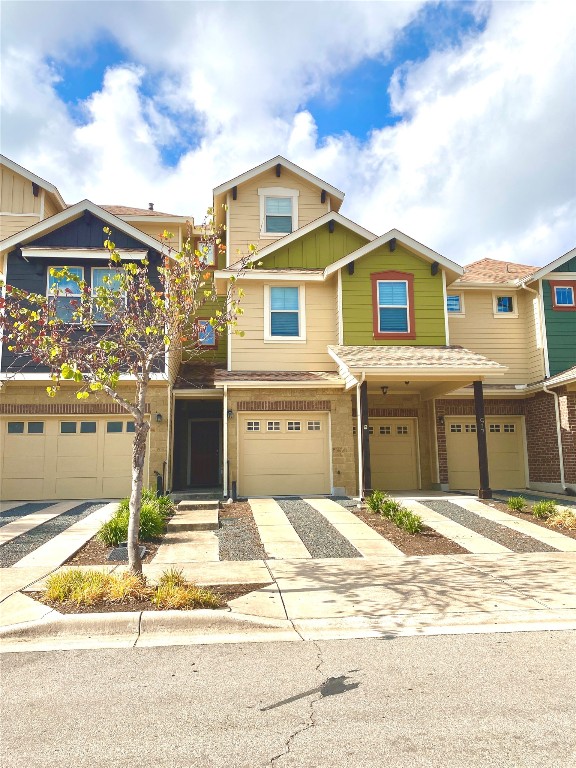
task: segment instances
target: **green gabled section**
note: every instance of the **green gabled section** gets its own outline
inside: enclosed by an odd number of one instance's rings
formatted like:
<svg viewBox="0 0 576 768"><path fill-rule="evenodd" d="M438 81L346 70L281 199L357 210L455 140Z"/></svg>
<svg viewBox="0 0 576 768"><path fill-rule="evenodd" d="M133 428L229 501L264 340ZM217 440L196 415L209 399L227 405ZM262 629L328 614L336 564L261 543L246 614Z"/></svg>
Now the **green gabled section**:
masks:
<svg viewBox="0 0 576 768"><path fill-rule="evenodd" d="M262 258L262 268L266 269L277 268L304 269L323 269L366 244L369 240L342 225L336 222L330 222L334 227L334 231L330 232L328 223L322 224L316 229L306 234L283 247L279 248L272 253Z"/></svg>
<svg viewBox="0 0 576 768"><path fill-rule="evenodd" d="M391 253L387 243L355 261L352 275L346 266L341 270L344 344L349 345L433 346L446 345L443 289L441 268L434 277L429 262L415 255L398 243L395 250ZM398 340L374 339L373 332L373 309L371 273L394 271L414 274L415 339Z"/></svg>
<svg viewBox="0 0 576 768"><path fill-rule="evenodd" d="M555 280L555 272L568 273L573 274L576 282L576 256L548 274L547 278L542 279L542 285L548 353L548 358L551 376L556 375L576 365L576 311L561 311L553 309L552 289L549 280Z"/></svg>

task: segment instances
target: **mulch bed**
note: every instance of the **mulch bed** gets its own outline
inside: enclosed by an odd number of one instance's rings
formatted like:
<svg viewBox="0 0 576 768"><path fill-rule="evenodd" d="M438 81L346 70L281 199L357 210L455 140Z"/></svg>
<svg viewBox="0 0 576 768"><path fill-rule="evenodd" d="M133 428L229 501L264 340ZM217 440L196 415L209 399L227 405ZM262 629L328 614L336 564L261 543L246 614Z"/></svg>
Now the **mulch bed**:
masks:
<svg viewBox="0 0 576 768"><path fill-rule="evenodd" d="M429 527L425 526L422 532L417 534L410 534L397 527L394 523L371 512L365 508L359 509L349 508L349 510L397 547L405 554L409 556L458 554L470 554L467 550L451 540L441 535Z"/></svg>
<svg viewBox="0 0 576 768"><path fill-rule="evenodd" d="M63 614L105 613L116 612L161 611L166 609L160 608L150 601L144 601L102 602L87 606L79 606L74 603L63 603L46 600L43 592L27 592L26 594L37 601L49 606ZM259 584L234 584L232 585L201 585L205 588L219 595L222 599L222 607L226 607L229 601L269 585Z"/></svg>
<svg viewBox="0 0 576 768"><path fill-rule="evenodd" d="M106 545L98 539L94 537L65 562L66 565L120 565L125 564L121 561L112 561L107 559L110 552L114 549ZM155 542L142 542L148 551L142 560L143 563L149 563L156 553L161 543L161 539Z"/></svg>
<svg viewBox="0 0 576 768"><path fill-rule="evenodd" d="M483 503L493 508L518 518L535 524L549 531L553 531L564 535L570 538L576 539L576 530L572 530L557 526L549 526L545 521L538 518L529 512L520 512L509 509L506 503L484 500Z"/></svg>

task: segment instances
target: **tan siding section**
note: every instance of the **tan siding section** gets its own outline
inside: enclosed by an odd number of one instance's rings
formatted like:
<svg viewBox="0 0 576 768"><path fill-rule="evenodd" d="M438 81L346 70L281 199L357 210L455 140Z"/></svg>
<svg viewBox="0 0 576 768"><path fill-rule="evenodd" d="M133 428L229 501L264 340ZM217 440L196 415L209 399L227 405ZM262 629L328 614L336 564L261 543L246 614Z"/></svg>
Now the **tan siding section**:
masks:
<svg viewBox="0 0 576 768"><path fill-rule="evenodd" d="M44 219L54 215L61 211L60 207L56 205L53 198L50 194L45 192L44 213Z"/></svg>
<svg viewBox="0 0 576 768"><path fill-rule="evenodd" d="M281 177L277 177L274 169L270 170L238 187L237 200L230 199L228 245L230 262L237 261L239 248L240 255L245 255L249 244L255 244L260 249L275 242L275 238L260 238L261 229L259 188L280 187L298 190L298 229L330 211L328 202L322 204L320 200L321 190L282 167Z"/></svg>
<svg viewBox="0 0 576 768"><path fill-rule="evenodd" d="M158 240L162 243L167 244L172 248L179 252L180 248L180 231L181 225L174 225L153 223L133 221L127 222L142 232ZM167 241L162 240L163 231L167 231L174 236Z"/></svg>
<svg viewBox="0 0 576 768"><path fill-rule="evenodd" d="M449 316L450 344L461 346L484 355L490 359L507 366L510 370L504 375L486 379L486 383L505 384L517 384L530 383L541 376L536 372L538 368L536 342L534 331L534 313L531 298L523 292L511 292L518 308L518 317L494 317L493 306L493 292L489 290L464 290L465 317Z"/></svg>
<svg viewBox="0 0 576 768"><path fill-rule="evenodd" d="M327 345L337 343L336 321L336 278L326 283L306 283L305 290L306 314L306 341L288 342L264 342L264 284L259 281L240 281L244 292L242 303L244 314L238 318L238 329L246 334L242 337L236 335L232 336L232 370L268 370L331 371L336 370L335 362L327 354Z"/></svg>
<svg viewBox="0 0 576 768"><path fill-rule="evenodd" d="M15 173L2 165L0 169L0 211L13 214L31 213L40 214L40 191L37 197L33 196L32 182L20 175Z"/></svg>
<svg viewBox="0 0 576 768"><path fill-rule="evenodd" d="M23 216L18 216L7 214L2 214L0 217L0 240L10 237L36 224L40 221L39 215L36 214Z"/></svg>

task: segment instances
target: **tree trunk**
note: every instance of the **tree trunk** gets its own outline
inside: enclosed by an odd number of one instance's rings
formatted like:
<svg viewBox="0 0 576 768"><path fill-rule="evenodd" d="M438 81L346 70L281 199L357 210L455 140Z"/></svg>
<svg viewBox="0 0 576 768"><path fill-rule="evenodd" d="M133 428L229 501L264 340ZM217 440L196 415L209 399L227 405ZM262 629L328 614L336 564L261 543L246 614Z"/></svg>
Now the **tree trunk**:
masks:
<svg viewBox="0 0 576 768"><path fill-rule="evenodd" d="M144 416L146 387L143 383L139 385L138 399L139 403L140 417L135 420L135 432L132 455L132 485L129 505L128 546L128 558L130 571L138 575L142 575L142 562L139 549L139 531L143 484L144 466L147 437L150 427Z"/></svg>

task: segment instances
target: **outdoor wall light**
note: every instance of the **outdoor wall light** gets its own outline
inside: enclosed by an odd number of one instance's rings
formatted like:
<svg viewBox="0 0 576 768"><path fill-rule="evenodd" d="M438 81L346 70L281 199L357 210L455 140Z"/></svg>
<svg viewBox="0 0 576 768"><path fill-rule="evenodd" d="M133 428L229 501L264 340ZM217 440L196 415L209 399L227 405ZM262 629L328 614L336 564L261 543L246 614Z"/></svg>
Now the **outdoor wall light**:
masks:
<svg viewBox="0 0 576 768"><path fill-rule="evenodd" d="M227 410L227 417L228 419L232 419L234 415L234 414L233 410Z"/></svg>
<svg viewBox="0 0 576 768"><path fill-rule="evenodd" d="M445 419L444 415L439 415L437 419L437 422L439 426L444 426L445 424Z"/></svg>
<svg viewBox="0 0 576 768"><path fill-rule="evenodd" d="M155 419L157 423L158 423L162 422L163 418L162 414L158 412L155 415Z"/></svg>
<svg viewBox="0 0 576 768"><path fill-rule="evenodd" d="M388 392L389 387L386 385L385 385L381 387L381 391L383 396L387 396L386 395Z"/></svg>

